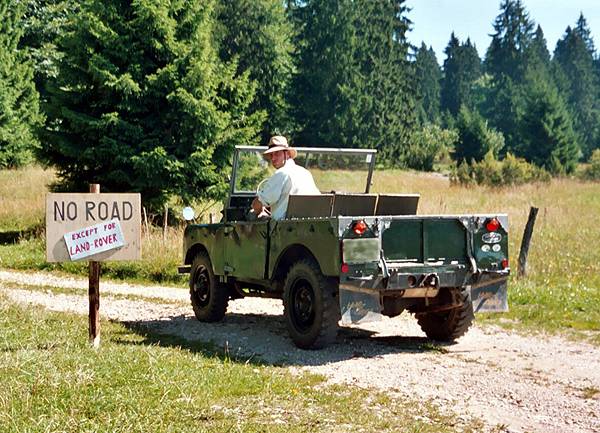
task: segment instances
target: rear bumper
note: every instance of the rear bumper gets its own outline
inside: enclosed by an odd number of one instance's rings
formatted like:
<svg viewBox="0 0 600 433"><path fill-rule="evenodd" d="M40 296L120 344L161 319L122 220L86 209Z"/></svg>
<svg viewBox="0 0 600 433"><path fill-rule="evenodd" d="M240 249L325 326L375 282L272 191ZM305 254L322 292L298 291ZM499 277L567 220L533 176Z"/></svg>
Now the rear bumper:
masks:
<svg viewBox="0 0 600 433"><path fill-rule="evenodd" d="M386 270L390 277L385 278L380 270L370 275L364 273L357 267L351 268L349 272L340 276L340 289L349 291L405 298L431 298L437 296L442 287L465 287L471 290L471 297L475 312L508 311L507 300L507 282L510 270L494 271L479 271L473 274L463 265L432 266L418 265L416 266L392 268Z"/></svg>

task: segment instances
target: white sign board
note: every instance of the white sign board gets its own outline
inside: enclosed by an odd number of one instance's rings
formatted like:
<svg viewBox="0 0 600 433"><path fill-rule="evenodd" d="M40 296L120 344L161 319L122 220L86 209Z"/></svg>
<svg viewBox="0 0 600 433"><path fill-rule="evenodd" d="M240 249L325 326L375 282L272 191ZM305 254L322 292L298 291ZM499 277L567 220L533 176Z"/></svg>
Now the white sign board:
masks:
<svg viewBox="0 0 600 433"><path fill-rule="evenodd" d="M63 237L67 247L71 260L77 260L103 252L119 248L125 245L124 239L119 220L114 218L113 220L66 233Z"/></svg>
<svg viewBox="0 0 600 433"><path fill-rule="evenodd" d="M83 259L94 261L140 260L141 256L141 205L140 194L126 193L102 193L98 194L88 193L48 193L46 199L46 256L48 262L62 262ZM116 220L118 220L120 239L115 231L104 233L104 225ZM105 234L96 240L95 235ZM93 229L98 228L97 234ZM96 245L101 248L96 250Z"/></svg>

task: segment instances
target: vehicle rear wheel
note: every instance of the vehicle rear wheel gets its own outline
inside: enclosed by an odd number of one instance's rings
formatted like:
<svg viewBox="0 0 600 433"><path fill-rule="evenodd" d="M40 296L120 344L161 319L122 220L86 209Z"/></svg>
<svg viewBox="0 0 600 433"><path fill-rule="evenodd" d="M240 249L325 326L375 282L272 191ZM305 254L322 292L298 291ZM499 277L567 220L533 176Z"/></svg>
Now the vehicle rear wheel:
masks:
<svg viewBox="0 0 600 433"><path fill-rule="evenodd" d="M190 286L190 298L195 315L198 320L206 322L214 322L219 321L224 317L228 302L228 292L225 287L218 283L215 277L210 259L206 253L199 253L195 257L192 263L189 286Z"/></svg>
<svg viewBox="0 0 600 433"><path fill-rule="evenodd" d="M474 318L474 314L469 289L451 288L448 294L449 304L457 304L457 307L445 311L416 313L418 323L429 339L447 342L452 342L465 334L472 323Z"/></svg>
<svg viewBox="0 0 600 433"><path fill-rule="evenodd" d="M284 314L289 334L296 345L303 349L316 349L321 348L333 342L336 338L340 316L339 304L337 294L336 286L322 274L318 265L313 260L303 260L292 265L285 279L284 292Z"/></svg>

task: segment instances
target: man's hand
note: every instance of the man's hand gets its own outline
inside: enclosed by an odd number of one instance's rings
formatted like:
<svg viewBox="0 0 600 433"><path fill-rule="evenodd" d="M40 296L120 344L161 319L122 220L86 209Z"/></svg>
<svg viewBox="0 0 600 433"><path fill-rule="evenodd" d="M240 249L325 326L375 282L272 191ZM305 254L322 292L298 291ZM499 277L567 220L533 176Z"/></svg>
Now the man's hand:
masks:
<svg viewBox="0 0 600 433"><path fill-rule="evenodd" d="M264 206L257 197L255 197L252 202L251 206L253 211L256 215L259 215L262 211L263 213Z"/></svg>

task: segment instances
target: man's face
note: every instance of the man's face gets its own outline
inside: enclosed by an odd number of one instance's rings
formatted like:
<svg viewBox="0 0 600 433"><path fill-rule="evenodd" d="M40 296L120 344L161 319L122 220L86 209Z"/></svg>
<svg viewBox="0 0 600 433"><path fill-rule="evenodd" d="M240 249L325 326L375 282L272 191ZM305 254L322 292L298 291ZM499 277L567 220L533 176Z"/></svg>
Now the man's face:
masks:
<svg viewBox="0 0 600 433"><path fill-rule="evenodd" d="M286 158L286 151L284 150L279 150L281 151L276 151L270 154L270 160L273 166L277 169L281 167L285 164Z"/></svg>

